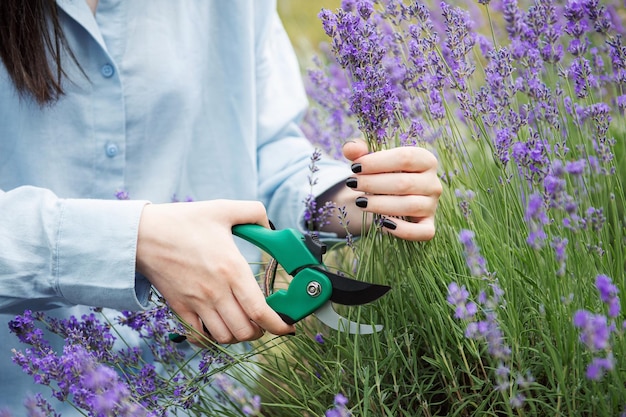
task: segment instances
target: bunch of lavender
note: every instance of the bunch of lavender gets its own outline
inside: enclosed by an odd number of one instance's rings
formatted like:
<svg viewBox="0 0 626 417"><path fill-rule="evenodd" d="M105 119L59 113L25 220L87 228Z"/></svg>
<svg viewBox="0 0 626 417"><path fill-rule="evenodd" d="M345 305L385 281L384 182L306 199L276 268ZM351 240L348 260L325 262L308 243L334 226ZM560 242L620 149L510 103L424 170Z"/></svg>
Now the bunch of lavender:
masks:
<svg viewBox="0 0 626 417"><path fill-rule="evenodd" d="M626 172L617 162L624 158L626 63L621 4L597 0L491 0L465 1L344 0L337 11L323 10L319 19L330 40L309 74L309 94L314 105L303 127L317 146L332 155L339 155L342 143L360 131L373 151L398 146L424 146L438 155L444 190L437 215L437 236L429 243L408 243L368 230L354 244L358 278L392 285L392 291L374 304L340 312L355 321L384 324L384 331L370 335L350 335L325 329L312 319L280 352L266 352L268 410L278 415L323 414L338 391L344 393L355 415L371 416L468 415L585 415L614 416L626 412L626 373L623 358L626 347L618 293L624 286L626 200L622 181ZM351 270L354 258L346 251L344 270Z"/></svg>
<svg viewBox="0 0 626 417"><path fill-rule="evenodd" d="M208 346L204 349L195 349L186 344L180 345L170 341L170 335L184 333L186 329L176 319L166 304L160 304L147 311L114 313L97 309L79 318L72 316L66 319L58 319L45 314L26 311L9 323L10 330L27 347L23 350L13 350L13 361L32 377L35 383L50 387L51 397L40 394L26 401L26 405L29 415L56 416L55 407L59 401L71 404L86 415L99 417L114 416L132 416L205 415L219 412L223 415L238 416L260 415L260 398L251 394L243 383L236 380L231 374L250 384L253 379L254 365L242 365L251 355L250 351L232 355L226 350L215 345ZM51 337L60 337L63 341L62 352L52 348Z"/></svg>

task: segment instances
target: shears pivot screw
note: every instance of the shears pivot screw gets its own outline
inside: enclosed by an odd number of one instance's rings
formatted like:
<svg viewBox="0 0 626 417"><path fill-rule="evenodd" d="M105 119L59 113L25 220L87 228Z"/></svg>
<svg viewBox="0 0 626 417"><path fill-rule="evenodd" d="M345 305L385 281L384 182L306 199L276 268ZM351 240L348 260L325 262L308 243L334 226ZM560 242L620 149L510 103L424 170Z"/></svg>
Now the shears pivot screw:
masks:
<svg viewBox="0 0 626 417"><path fill-rule="evenodd" d="M307 290L307 294L312 297L316 297L320 295L322 291L322 287L320 283L316 281L312 281L308 283L306 290Z"/></svg>

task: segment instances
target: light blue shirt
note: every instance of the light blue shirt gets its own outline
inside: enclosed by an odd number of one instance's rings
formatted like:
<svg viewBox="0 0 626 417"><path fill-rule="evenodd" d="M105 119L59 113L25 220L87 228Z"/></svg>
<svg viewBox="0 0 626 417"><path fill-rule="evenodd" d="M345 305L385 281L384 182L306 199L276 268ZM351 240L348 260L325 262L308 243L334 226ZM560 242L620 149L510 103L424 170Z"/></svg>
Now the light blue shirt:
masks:
<svg viewBox="0 0 626 417"><path fill-rule="evenodd" d="M308 164L313 149L296 125L306 106L298 64L275 10L274 0L132 0L100 0L95 18L85 0L57 0L61 13L61 21L70 46L87 77L68 58L64 60L69 79L64 82L66 94L52 106L40 108L31 98L20 98L0 64L0 290L0 321L4 323L25 308L36 309L83 305L135 310L145 307L150 284L144 279L135 277L135 251L140 213L146 201L157 203L180 199L208 200L216 198L262 200L277 227L300 227L305 197L310 193ZM25 394L33 389L31 379L10 363L10 348L22 348L15 337L7 334L3 323L0 333L0 406L21 404ZM319 181L314 191L318 194L350 175L347 165L325 160L319 163ZM242 244L242 250L253 262L259 252ZM116 191L128 191L130 201L115 200ZM24 415L23 408L17 408L14 415Z"/></svg>

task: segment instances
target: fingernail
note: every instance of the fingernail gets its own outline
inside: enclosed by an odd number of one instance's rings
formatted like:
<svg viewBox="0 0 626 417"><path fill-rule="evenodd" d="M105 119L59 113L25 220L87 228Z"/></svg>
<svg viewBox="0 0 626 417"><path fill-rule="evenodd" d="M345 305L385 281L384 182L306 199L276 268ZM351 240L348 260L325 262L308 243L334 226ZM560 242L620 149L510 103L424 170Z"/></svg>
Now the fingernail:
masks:
<svg viewBox="0 0 626 417"><path fill-rule="evenodd" d="M395 230L397 228L397 224L394 222L386 218L382 220L382 226L391 230Z"/></svg>
<svg viewBox="0 0 626 417"><path fill-rule="evenodd" d="M187 339L184 335L176 334L170 334L169 337L170 340L175 343L181 343Z"/></svg>
<svg viewBox="0 0 626 417"><path fill-rule="evenodd" d="M366 208L368 204L368 199L365 197L361 196L356 198L355 203L358 207L362 208Z"/></svg>
<svg viewBox="0 0 626 417"><path fill-rule="evenodd" d="M356 143L356 140L346 140L342 145L342 147L346 145L348 143Z"/></svg>
<svg viewBox="0 0 626 417"><path fill-rule="evenodd" d="M359 163L355 163L351 165L351 169L353 173L358 173L362 172L362 165Z"/></svg>
<svg viewBox="0 0 626 417"><path fill-rule="evenodd" d="M351 177L346 180L346 186L348 186L350 188L356 188L357 186L357 179L353 177Z"/></svg>

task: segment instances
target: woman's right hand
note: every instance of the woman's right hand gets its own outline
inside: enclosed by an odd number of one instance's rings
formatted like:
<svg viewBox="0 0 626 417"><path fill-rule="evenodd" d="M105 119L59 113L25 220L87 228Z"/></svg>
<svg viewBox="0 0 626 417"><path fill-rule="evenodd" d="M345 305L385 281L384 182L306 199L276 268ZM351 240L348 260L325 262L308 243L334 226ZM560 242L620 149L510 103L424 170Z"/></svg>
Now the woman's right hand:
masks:
<svg viewBox="0 0 626 417"><path fill-rule="evenodd" d="M207 329L211 338L219 343L234 343L239 341L254 340L262 336L265 330L277 335L295 332L294 326L286 324L268 305L248 263L236 246L231 230L234 225L252 223L269 227L265 207L258 201L214 200L185 203L151 204L145 206L140 221L137 248L137 270L144 275L166 300L171 308L187 323L200 333L204 333L203 326ZM199 342L191 336L189 340L193 343Z"/></svg>

